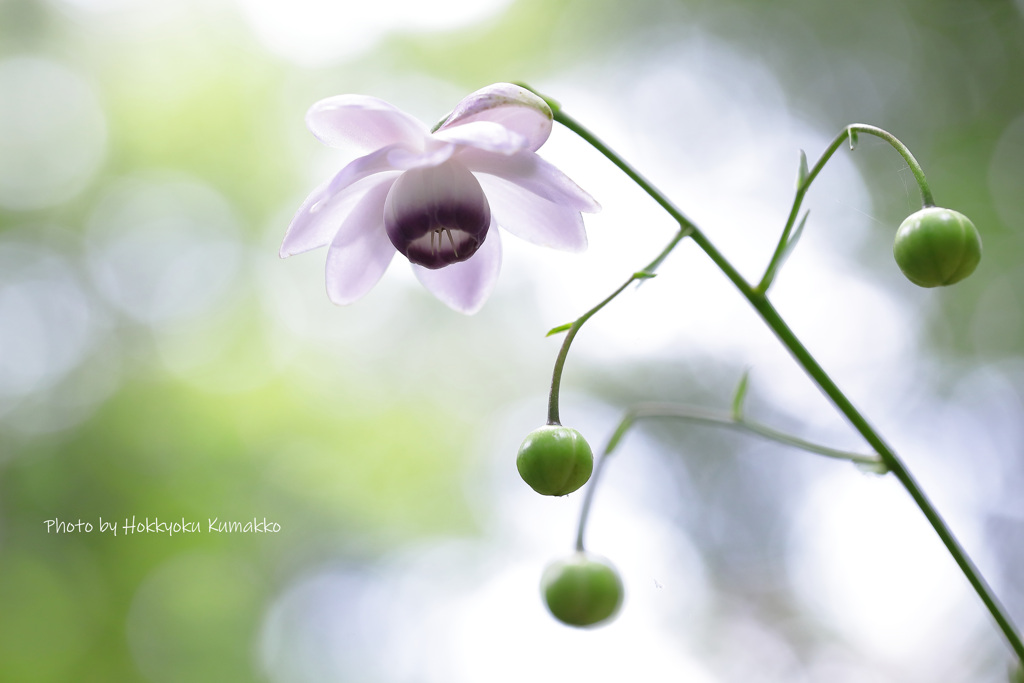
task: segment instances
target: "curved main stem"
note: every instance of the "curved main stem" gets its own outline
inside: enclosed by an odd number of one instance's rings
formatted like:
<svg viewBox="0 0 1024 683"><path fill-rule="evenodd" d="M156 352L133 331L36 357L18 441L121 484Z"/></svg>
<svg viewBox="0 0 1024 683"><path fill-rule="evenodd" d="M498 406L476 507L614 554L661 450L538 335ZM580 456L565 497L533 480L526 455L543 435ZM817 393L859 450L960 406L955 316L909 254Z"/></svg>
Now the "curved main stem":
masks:
<svg viewBox="0 0 1024 683"><path fill-rule="evenodd" d="M992 616L1019 659L1024 663L1024 645L1016 628L994 593L935 507L900 458L842 392L793 332L769 301L764 292L751 286L698 228L663 194L623 159L577 121L556 106L553 117L588 142L622 170L687 230L694 241L720 269L746 299L821 391L867 442L901 483L921 510ZM872 127L857 124L856 130L879 136L897 147L911 166L921 186L925 205L931 204L931 196L919 167L905 147L889 133ZM809 175L805 185L819 172L824 162L849 134L849 128L834 143Z"/></svg>

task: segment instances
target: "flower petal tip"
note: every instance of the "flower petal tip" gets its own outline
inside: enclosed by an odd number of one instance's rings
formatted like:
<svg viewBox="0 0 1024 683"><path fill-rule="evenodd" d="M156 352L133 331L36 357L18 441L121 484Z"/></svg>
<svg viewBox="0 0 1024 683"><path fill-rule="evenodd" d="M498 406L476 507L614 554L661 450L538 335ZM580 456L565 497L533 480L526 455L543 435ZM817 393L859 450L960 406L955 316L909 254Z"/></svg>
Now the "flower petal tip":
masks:
<svg viewBox="0 0 1024 683"><path fill-rule="evenodd" d="M330 302L339 307L351 305L363 297L355 297L353 298L337 296L330 287L325 287Z"/></svg>
<svg viewBox="0 0 1024 683"><path fill-rule="evenodd" d="M379 98L361 95L347 94L327 98L316 102L306 113L305 122L308 129L324 144L334 147L354 146L367 151L395 143L416 144L427 135L427 128L423 123Z"/></svg>
<svg viewBox="0 0 1024 683"><path fill-rule="evenodd" d="M502 254L501 243L496 224L492 222L486 238L476 254L468 260L435 270L428 269L414 264L413 269L415 275L424 287L451 309L466 315L473 315L481 309L489 297L495 286L501 266Z"/></svg>
<svg viewBox="0 0 1024 683"><path fill-rule="evenodd" d="M545 101L533 93L519 86L507 83L497 83L485 87L469 95L460 102L438 128L438 131L448 129L478 121L487 121L499 124L508 130L522 136L526 139L528 149L535 151L543 145L550 135L553 124L553 113Z"/></svg>

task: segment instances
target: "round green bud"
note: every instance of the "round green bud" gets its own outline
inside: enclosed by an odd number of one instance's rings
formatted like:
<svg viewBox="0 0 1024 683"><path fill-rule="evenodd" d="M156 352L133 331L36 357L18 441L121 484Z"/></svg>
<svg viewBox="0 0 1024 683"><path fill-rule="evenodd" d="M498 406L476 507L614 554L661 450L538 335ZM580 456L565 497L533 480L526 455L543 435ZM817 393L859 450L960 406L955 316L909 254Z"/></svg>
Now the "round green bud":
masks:
<svg viewBox="0 0 1024 683"><path fill-rule="evenodd" d="M541 591L548 608L552 615L565 624L578 627L595 625L613 617L622 603L624 590L618 571L606 560L581 550L568 557L551 563L544 571L541 582Z"/></svg>
<svg viewBox="0 0 1024 683"><path fill-rule="evenodd" d="M981 258L981 238L974 224L964 215L955 211L938 207L927 207L906 218L897 231L893 249L895 260L903 273L913 283L923 287L931 287L951 285L965 278L974 271Z"/></svg>
<svg viewBox="0 0 1024 683"><path fill-rule="evenodd" d="M523 480L539 493L544 495L563 496L577 490L589 480L594 466L592 449L577 430L558 425L546 425L531 432L525 439L519 449L516 462L518 470Z"/></svg>

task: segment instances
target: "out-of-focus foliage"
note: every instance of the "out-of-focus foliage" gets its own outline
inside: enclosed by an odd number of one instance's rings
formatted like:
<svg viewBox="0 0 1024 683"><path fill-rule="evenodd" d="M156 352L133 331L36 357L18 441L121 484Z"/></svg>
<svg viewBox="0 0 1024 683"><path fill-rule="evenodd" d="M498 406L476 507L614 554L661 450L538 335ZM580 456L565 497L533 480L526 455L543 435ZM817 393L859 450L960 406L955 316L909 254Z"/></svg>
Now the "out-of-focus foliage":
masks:
<svg viewBox="0 0 1024 683"><path fill-rule="evenodd" d="M838 274L856 273L848 290L778 288L781 309L800 318L817 351L842 344L814 315L847 306L867 338L828 358L873 414L905 442L927 444L933 425L947 425L963 459L918 457L931 484L969 473L942 494L1018 621L1024 621L1021 438L1024 260L1024 6L1021 2L650 0L518 0L466 25L425 29L402 24L403 3L296 3L293 11L366 28L367 44L337 57L303 62L265 36L269 3L0 0L0 682L171 681L481 680L473 652L524 659L515 639L548 627L532 577L520 605L536 599L536 612L493 613L489 579L515 564L522 536L571 538L566 504L556 508L503 507L517 441L543 418L543 395L556 347L542 333L576 315L649 259L581 267L578 260L551 261L567 282L592 286L585 295L555 291L513 246L495 298L476 319L456 318L392 267L380 289L351 308L332 308L322 290L322 252L278 262L277 245L300 199L338 165L339 153L321 150L301 124L314 100L345 91L377 95L434 121L467 91L502 79L565 87L568 107L634 156L718 240L769 245L785 217L788 184L771 204L752 198L765 225L730 225L748 190L794 171L742 156L729 144L741 139L763 152L783 143L793 160L853 120L883 126L905 141L924 165L939 203L971 216L985 241L981 266L971 279L930 299L901 280L888 251L896 226L919 205L910 173L880 141L862 139L852 156L871 197L864 210L859 185L838 197L821 188L793 269L806 246ZM646 644L670 653L650 661L704 680L986 680L1007 668L1002 643L963 585L950 601L968 626L932 631L934 642L907 648L918 667L843 635L849 624L802 604L791 527L824 515L813 492L834 464L808 463L728 435L663 424L646 426L659 474L631 469L625 453L609 474L668 494L636 497L659 511L658 523L621 532L653 538L689 579L692 595L644 559L599 548L627 572L622 624L570 645L603 676L620 673L600 657ZM842 424L779 402L790 386L758 387L759 365L786 364L785 355L723 358L717 347L666 334L656 353L609 358L624 347L644 348L654 333L609 308L609 327L582 332L564 381L615 408L563 407L563 414L612 430L616 411L635 400L663 399L725 404L744 363L754 363L750 410L796 431L842 434ZM645 212L617 213L634 192L619 178L590 234L596 254L614 253L663 228ZM770 348L772 338L744 332L742 305L701 310L689 289L647 318L685 331L717 328ZM885 349L889 310L915 330L903 397L872 394L872 348ZM396 577L450 537L478 543L463 574L439 560L423 580ZM100 533L99 519L122 525L133 517L199 523L194 533ZM281 527L278 533L217 535L208 522L265 518ZM568 144L566 172L583 183L598 161ZM432 643L459 617L475 625L440 655ZM892 305L881 311L828 300L851 290ZM93 532L48 533L46 520L92 523ZM343 616L396 640L392 650L337 619ZM851 214L858 238L818 217ZM691 251L666 263L664 271L701 267ZM644 285L640 295L679 286L667 273ZM862 527L884 539L888 520L868 516ZM551 677L577 671L546 652ZM450 596L405 611L409 597ZM308 43L330 33L310 19ZM866 571L886 572L884 547ZM839 558L854 541L823 543ZM608 644L631 628L631 648ZM496 436L507 423L524 430L508 439ZM708 210L701 195L733 199ZM850 248L814 252L830 239ZM720 190L685 180L723 181ZM523 399L531 417L514 418Z"/></svg>

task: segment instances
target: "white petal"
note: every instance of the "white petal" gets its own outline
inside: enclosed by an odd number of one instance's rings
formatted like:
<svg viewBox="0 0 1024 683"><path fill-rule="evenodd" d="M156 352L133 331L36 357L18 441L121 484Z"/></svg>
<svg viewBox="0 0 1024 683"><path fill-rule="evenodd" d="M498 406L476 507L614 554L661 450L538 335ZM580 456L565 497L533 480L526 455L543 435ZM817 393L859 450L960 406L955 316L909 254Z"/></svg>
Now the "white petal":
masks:
<svg viewBox="0 0 1024 683"><path fill-rule="evenodd" d="M345 217L364 192L379 182L388 182L388 187L402 171L414 168L440 165L449 159L457 148L455 144L430 141L426 151L415 152L399 145L385 147L352 161L330 180L316 189L308 196L292 219L280 251L281 258L320 247L329 243Z"/></svg>
<svg viewBox="0 0 1024 683"><path fill-rule="evenodd" d="M419 151L401 147L392 148L387 155L388 161L393 167L408 170L415 168L432 167L440 165L452 157L454 153L458 150L458 146L451 142L430 139L423 150Z"/></svg>
<svg viewBox="0 0 1024 683"><path fill-rule="evenodd" d="M405 170L427 166L437 166L450 158L456 149L456 145L449 143L431 143L426 151L418 152L399 145L385 147L350 162L332 179L326 190L328 195L332 195L342 190L349 185L371 175L392 170Z"/></svg>
<svg viewBox="0 0 1024 683"><path fill-rule="evenodd" d="M470 259L435 270L413 265L414 274L424 286L440 300L454 310L469 315L476 313L483 305L493 289L500 270L502 252L497 225L492 221L486 239L479 249Z"/></svg>
<svg viewBox="0 0 1024 683"><path fill-rule="evenodd" d="M500 124L507 129L524 137L527 141L527 148L534 151L538 150L548 138L552 128L552 113L546 102L532 92L518 86L506 83L497 83L478 90L462 100L440 127L438 131L456 127L475 121L490 121Z"/></svg>
<svg viewBox="0 0 1024 683"><path fill-rule="evenodd" d="M507 128L497 123L489 121L475 121L450 128L438 130L433 137L440 140L468 146L494 153L509 155L528 149L529 143L526 137Z"/></svg>
<svg viewBox="0 0 1024 683"><path fill-rule="evenodd" d="M332 181L327 181L308 196L292 219L280 249L280 256L283 258L327 245L333 240L353 209L367 192L379 185L385 185L388 190L401 172L396 171L373 176L351 184L339 192L331 194L328 189Z"/></svg>
<svg viewBox="0 0 1024 683"><path fill-rule="evenodd" d="M482 174L477 176L491 208L493 218L505 229L521 238L541 246L572 252L581 252L587 248L587 237L581 214L575 209L560 205L533 194L502 178Z"/></svg>
<svg viewBox="0 0 1024 683"><path fill-rule="evenodd" d="M386 197L392 183L380 183L365 193L345 220L331 244L326 261L326 285L328 294L332 302L342 305L354 302L370 291L381 278L396 252L384 229L383 208Z"/></svg>
<svg viewBox="0 0 1024 683"><path fill-rule="evenodd" d="M476 149L467 148L459 151L458 160L476 174L487 174L499 177L549 201L587 213L597 213L601 207L594 199L554 166L531 151L523 151L509 156L493 154Z"/></svg>
<svg viewBox="0 0 1024 683"><path fill-rule="evenodd" d="M352 147L359 151L365 152L394 144L404 144L408 146L420 146L429 132L425 124L388 103L377 98L360 95L340 95L322 100L314 104L306 114L306 126L319 140L332 147Z"/></svg>

